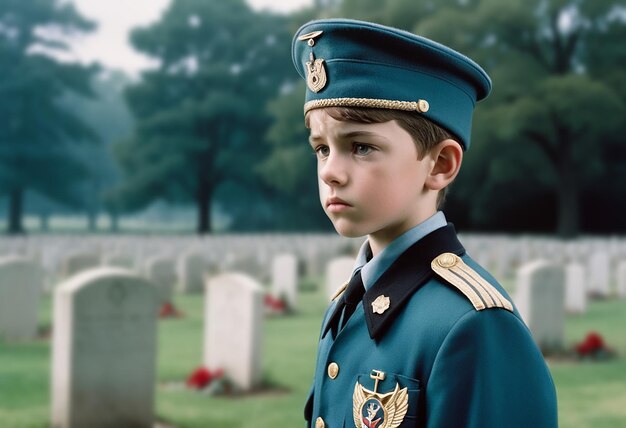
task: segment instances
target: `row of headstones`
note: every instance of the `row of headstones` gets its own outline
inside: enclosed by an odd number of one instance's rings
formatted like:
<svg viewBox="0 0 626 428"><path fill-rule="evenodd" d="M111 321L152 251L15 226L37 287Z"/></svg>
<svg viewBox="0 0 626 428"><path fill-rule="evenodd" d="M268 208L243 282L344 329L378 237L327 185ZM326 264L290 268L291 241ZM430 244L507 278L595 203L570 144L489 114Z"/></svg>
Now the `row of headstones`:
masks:
<svg viewBox="0 0 626 428"><path fill-rule="evenodd" d="M573 241L564 241L551 238L523 237L517 238L470 235L461 237L462 242L468 251L478 263L485 267L498 278L511 278L519 268L534 260L545 259L559 264L580 263L591 273L590 281L597 282L615 280L618 266L621 261L626 260L626 240L611 238L600 239L596 238L583 238Z"/></svg>
<svg viewBox="0 0 626 428"><path fill-rule="evenodd" d="M584 266L577 263L570 263L566 265L562 265L544 259L530 262L518 270L516 280L516 288L513 298L521 316L529 327L535 340L543 350L562 350L564 346L564 323L566 314L582 314L586 312L589 296L604 299L611 297L626 298L626 261L619 264L615 291L608 288L600 290L587 283Z"/></svg>
<svg viewBox="0 0 626 428"><path fill-rule="evenodd" d="M155 285L126 269L105 267L93 269L72 277L55 290L53 311L54 323L52 349L52 425L58 428L128 426L152 426L154 419L154 388L156 379L157 325L156 311L158 295ZM243 274L233 273L220 275L207 281L204 348L204 365L211 370L223 370L233 384L242 390L250 390L259 384L261 373L261 354L263 323L263 290L258 282Z"/></svg>
<svg viewBox="0 0 626 428"><path fill-rule="evenodd" d="M55 426L64 427L127 424L148 425L153 418L156 347L156 305L158 301L158 289L147 280L127 270L100 267L72 277L55 290L52 382L53 394L53 422ZM260 381L260 360L262 341L263 290L258 281L241 274L223 274L207 282L205 323L204 358L207 368L224 370L234 383L245 389L253 388ZM563 268L545 261L536 261L519 270L515 302L540 346L556 346L563 341L563 320L566 276ZM352 270L354 259L343 259L329 266L329 270ZM347 277L343 271L340 276L342 280Z"/></svg>
<svg viewBox="0 0 626 428"><path fill-rule="evenodd" d="M202 254L208 264L218 270L241 269L256 277L267 280L270 275L269 265L273 257L286 252L296 255L301 262L303 271L308 275L317 276L323 274L322 268L331 258L344 253L354 253L362 241L358 239L349 239L330 234L317 235L294 234L290 235L220 235L200 238L196 237L151 237L141 236L129 237L105 236L93 237L37 236L25 238L3 240L0 244L0 255L20 255L32 259L41 265L51 278L49 283L54 284L67 277L73 263L82 264L78 259L75 263L70 260L73 256L83 254L84 264L95 265L130 265L134 268L141 269L147 260L158 256L178 260L188 253Z"/></svg>
<svg viewBox="0 0 626 428"><path fill-rule="evenodd" d="M42 279L42 270L28 261L15 258L0 260L0 335L6 338L23 339L31 338L36 334L37 316ZM580 314L585 313L589 296L605 298L615 295L619 297L626 297L626 261L619 263L615 290L611 289L607 273L608 265L606 258L597 258L601 261L596 264L596 269L605 274L586 275L584 266L573 262L565 266L563 274L564 297L552 305L563 305L565 312ZM297 261L294 256L285 254L275 258L272 264L272 295L285 299L286 306L294 310L297 306L298 291L297 287L298 277ZM147 264L145 275L156 287L159 303L171 302L176 278L173 261L163 258L156 258ZM344 279L349 277L354 265L354 259L350 257L341 257L329 262L326 271L326 295L331 296ZM207 273L201 257L187 258L188 269L182 271L192 276L196 284L195 291L202 291L204 278ZM528 281L521 279L528 268L523 266L518 273L518 296L525 296ZM519 297L515 300L525 301L531 299ZM598 277L604 277L603 281L597 281ZM591 279L596 278L596 283Z"/></svg>
<svg viewBox="0 0 626 428"><path fill-rule="evenodd" d="M158 256L179 261L187 252L201 254L212 269L219 271L238 269L247 272L265 282L269 280L271 273L269 269L271 258L280 253L294 253L301 262L304 273L308 275L321 275L324 267L331 259L341 254L354 254L363 240L342 238L335 235L271 235L262 235L221 235L205 237L149 237L144 236L124 237L113 236L95 237L62 237L39 236L24 238L7 239L0 242L0 255L7 253L29 255L40 263L52 278L46 281L52 285L65 278L66 260L79 250L84 253L96 255L99 264L111 265L132 264L134 268L141 270L148 259ZM511 277L518 268L533 260L543 258L562 264L576 262L584 265L590 274L589 282L606 283L603 278L615 277L619 261L626 259L626 240L611 238L606 239L586 238L573 241L561 241L553 238L462 235L461 239L471 255L498 278ZM609 265L609 273L603 273L602 265Z"/></svg>
<svg viewBox="0 0 626 428"><path fill-rule="evenodd" d="M27 259L15 257L0 258L0 337L11 340L32 339L36 336L38 312L43 283L43 269ZM274 258L272 265L273 274L270 293L278 298L283 299L286 306L294 311L297 307L298 285L297 259L293 255L283 254ZM143 276L155 286L159 305L172 302L176 278L173 261L163 258L156 258L149 263ZM205 277L211 273L206 271L200 256L186 259L187 265L183 271L192 278L182 278L189 283L192 279L195 285L194 292L204 292ZM91 266L84 266L68 278L75 276L86 270L96 268L95 264ZM128 269L126 265L117 266Z"/></svg>
<svg viewBox="0 0 626 428"><path fill-rule="evenodd" d="M127 269L107 267L99 267L77 274L55 288L53 310L52 366L52 425L59 428L111 426L151 426L154 419L154 395L157 325L156 310L159 299L157 287L148 280ZM263 289L259 282L242 273L225 273L206 280L204 346L204 365L210 370L223 370L233 384L243 391L257 387L261 380L261 365L263 322ZM340 270L351 271L354 259L343 259L329 266L329 273L342 276L328 281L341 282L349 275ZM26 261L19 265L13 262L13 273L33 273ZM293 258L289 263L295 265Z"/></svg>

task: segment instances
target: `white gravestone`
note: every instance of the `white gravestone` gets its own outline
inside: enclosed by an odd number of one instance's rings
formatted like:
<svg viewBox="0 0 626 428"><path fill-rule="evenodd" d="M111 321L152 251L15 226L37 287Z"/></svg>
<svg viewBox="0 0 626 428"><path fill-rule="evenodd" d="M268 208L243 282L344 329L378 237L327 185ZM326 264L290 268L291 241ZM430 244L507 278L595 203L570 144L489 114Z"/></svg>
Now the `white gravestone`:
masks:
<svg viewBox="0 0 626 428"><path fill-rule="evenodd" d="M69 279L56 289L54 297L54 322L52 352L52 424L54 428L152 427L154 420L154 401L156 350L156 288L146 280L125 269L102 267L81 273Z"/></svg>
<svg viewBox="0 0 626 428"><path fill-rule="evenodd" d="M102 265L106 266L119 267L133 270L134 266L134 261L132 257L126 254L118 253L112 253L104 256L102 261Z"/></svg>
<svg viewBox="0 0 626 428"><path fill-rule="evenodd" d="M329 297L333 295L339 287L351 278L355 263L355 259L350 257L339 257L329 262L326 269L326 292Z"/></svg>
<svg viewBox="0 0 626 428"><path fill-rule="evenodd" d="M27 259L9 256L0 259L0 337L9 340L17 340L32 339L36 336L37 330L39 303L43 288L44 270Z"/></svg>
<svg viewBox="0 0 626 428"><path fill-rule="evenodd" d="M207 280L205 299L204 356L204 364L210 370L222 369L235 386L243 390L250 390L259 385L261 378L261 356L263 321L263 291L260 284L249 276L238 273L225 273Z"/></svg>
<svg viewBox="0 0 626 428"><path fill-rule="evenodd" d="M563 345L565 309L564 304L565 297L564 284L564 269L545 260L536 260L520 268L517 274L517 282L515 298L516 305L523 319L530 329L534 339L540 348L544 350L561 349Z"/></svg>
<svg viewBox="0 0 626 428"><path fill-rule="evenodd" d="M565 308L568 313L577 314L585 314L587 307L587 296L585 284L585 270L584 266L578 263L569 263L565 269Z"/></svg>
<svg viewBox="0 0 626 428"><path fill-rule="evenodd" d="M603 298L609 297L610 293L610 262L608 254L604 252L594 252L590 258L588 268L588 292L591 296Z"/></svg>
<svg viewBox="0 0 626 428"><path fill-rule="evenodd" d="M147 277L157 288L159 301L161 304L172 302L174 290L176 285L177 278L174 261L166 257L158 256L147 261L145 268Z"/></svg>
<svg viewBox="0 0 626 428"><path fill-rule="evenodd" d="M298 262L296 257L291 254L282 254L275 257L272 264L272 291L274 295L279 298L284 298L289 308L295 309L297 304L297 286L298 278L297 274Z"/></svg>
<svg viewBox="0 0 626 428"><path fill-rule="evenodd" d="M619 262L617 269L617 287L616 291L619 298L626 298L626 260Z"/></svg>
<svg viewBox="0 0 626 428"><path fill-rule="evenodd" d="M180 292L190 294L194 293L201 294L204 290L204 277L207 267L207 262L202 255L195 253L182 254L178 265L180 281Z"/></svg>
<svg viewBox="0 0 626 428"><path fill-rule="evenodd" d="M99 256L93 253L81 252L66 257L62 264L62 271L61 276L65 279L70 277L75 274L100 265L100 260Z"/></svg>

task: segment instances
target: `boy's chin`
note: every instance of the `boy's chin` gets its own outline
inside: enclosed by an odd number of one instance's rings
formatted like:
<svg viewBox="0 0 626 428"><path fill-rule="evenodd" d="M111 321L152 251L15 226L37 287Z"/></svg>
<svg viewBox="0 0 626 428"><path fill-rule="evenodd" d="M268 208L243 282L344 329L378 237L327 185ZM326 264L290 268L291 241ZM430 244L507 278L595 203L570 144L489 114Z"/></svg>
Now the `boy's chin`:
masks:
<svg viewBox="0 0 626 428"><path fill-rule="evenodd" d="M351 238L356 238L364 236L368 234L368 232L356 227L352 225L348 225L337 222L333 222L333 226L338 234L344 237Z"/></svg>

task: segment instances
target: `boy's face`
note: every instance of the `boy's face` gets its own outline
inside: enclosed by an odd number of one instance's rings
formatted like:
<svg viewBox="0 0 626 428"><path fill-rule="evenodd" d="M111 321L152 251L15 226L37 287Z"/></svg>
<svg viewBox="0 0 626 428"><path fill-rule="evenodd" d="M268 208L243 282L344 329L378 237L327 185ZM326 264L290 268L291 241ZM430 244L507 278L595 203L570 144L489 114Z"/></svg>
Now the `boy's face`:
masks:
<svg viewBox="0 0 626 428"><path fill-rule="evenodd" d="M394 121L372 124L339 121L328 115L324 109L315 109L309 112L309 125L311 130L310 143L317 156L320 197L321 204L337 230L342 236L354 237L366 235L382 244L387 244L404 232L427 218L436 212L436 192L429 191L425 186L425 181L435 163L429 154L419 160L416 146L409 134Z"/></svg>

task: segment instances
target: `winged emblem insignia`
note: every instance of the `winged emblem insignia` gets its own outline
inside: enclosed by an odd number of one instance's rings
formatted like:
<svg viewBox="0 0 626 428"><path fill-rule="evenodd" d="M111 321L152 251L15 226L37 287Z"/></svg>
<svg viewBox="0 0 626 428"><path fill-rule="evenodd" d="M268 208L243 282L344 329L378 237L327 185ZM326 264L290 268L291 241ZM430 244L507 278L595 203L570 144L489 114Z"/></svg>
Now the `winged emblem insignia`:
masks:
<svg viewBox="0 0 626 428"><path fill-rule="evenodd" d="M324 59L316 59L311 51L310 56L310 61L306 62L307 80L307 85L311 91L317 93L325 87L327 82L327 78L325 69L324 64Z"/></svg>
<svg viewBox="0 0 626 428"><path fill-rule="evenodd" d="M393 391L383 394L377 392L378 380L384 380L384 373L374 370L371 376L375 381L375 387L373 392L364 387L357 381L355 385L353 396L353 417L356 428L397 428L402 422L408 410L408 391L406 387L401 389L397 382Z"/></svg>

